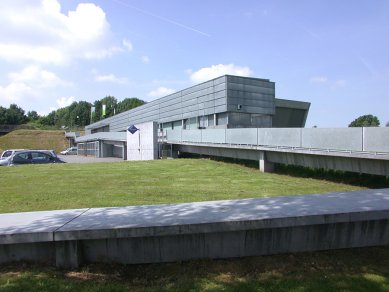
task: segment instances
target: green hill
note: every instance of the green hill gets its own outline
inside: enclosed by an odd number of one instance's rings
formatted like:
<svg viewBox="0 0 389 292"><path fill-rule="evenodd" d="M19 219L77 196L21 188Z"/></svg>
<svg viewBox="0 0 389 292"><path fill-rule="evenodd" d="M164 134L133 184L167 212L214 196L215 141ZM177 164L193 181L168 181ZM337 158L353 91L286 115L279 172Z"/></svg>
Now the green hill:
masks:
<svg viewBox="0 0 389 292"><path fill-rule="evenodd" d="M31 130L19 129L21 130L16 130L6 135L0 137L0 152L1 152L7 149L54 149L57 153L68 147L67 141L64 134L64 131L58 130Z"/></svg>

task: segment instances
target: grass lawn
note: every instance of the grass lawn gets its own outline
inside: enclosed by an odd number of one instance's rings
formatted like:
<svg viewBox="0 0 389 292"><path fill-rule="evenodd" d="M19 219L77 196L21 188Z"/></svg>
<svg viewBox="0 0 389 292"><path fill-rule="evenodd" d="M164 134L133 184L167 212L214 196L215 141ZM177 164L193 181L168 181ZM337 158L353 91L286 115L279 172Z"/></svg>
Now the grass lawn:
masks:
<svg viewBox="0 0 389 292"><path fill-rule="evenodd" d="M132 205L172 203L215 200L247 198L346 191L361 189L359 187L322 180L303 178L267 173L261 173L257 170L240 165L201 159L179 159L175 160L160 160L144 162L130 162L108 163L41 165L31 165L11 167L0 167L1 186L0 191L0 213L92 207L123 206Z"/></svg>
<svg viewBox="0 0 389 292"><path fill-rule="evenodd" d="M289 254L226 260L199 260L179 263L134 265L87 265L78 270L60 270L53 267L25 263L5 264L0 265L0 291L7 291L389 291L389 247L373 247L373 248ZM357 190L359 187L322 180L295 177L277 174L263 173L248 167L209 160L181 159L140 162L45 165L35 166L1 167L0 212L12 212L91 207L170 203L211 200L247 198Z"/></svg>
<svg viewBox="0 0 389 292"><path fill-rule="evenodd" d="M200 260L180 263L137 265L88 265L77 271L61 270L50 267L14 264L0 266L0 291L7 291L178 291L349 291L389 291L389 247L376 247L370 248L278 255L226 260Z"/></svg>

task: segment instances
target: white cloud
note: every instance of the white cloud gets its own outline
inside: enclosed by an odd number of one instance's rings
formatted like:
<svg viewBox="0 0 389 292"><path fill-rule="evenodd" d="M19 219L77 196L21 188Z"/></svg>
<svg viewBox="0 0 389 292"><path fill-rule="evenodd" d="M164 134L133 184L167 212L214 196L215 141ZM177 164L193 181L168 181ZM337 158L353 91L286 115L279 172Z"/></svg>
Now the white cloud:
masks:
<svg viewBox="0 0 389 292"><path fill-rule="evenodd" d="M75 100L75 97L71 96L69 97L62 97L56 100L56 102L59 108L63 108L68 106L72 104Z"/></svg>
<svg viewBox="0 0 389 292"><path fill-rule="evenodd" d="M141 58L142 62L146 64L150 63L151 60L150 59L148 56L142 56Z"/></svg>
<svg viewBox="0 0 389 292"><path fill-rule="evenodd" d="M12 72L7 75L12 83L24 83L28 84L32 87L39 88L49 87L53 87L61 85L63 86L70 85L70 83L60 79L55 73L42 69L38 66L34 65L31 65L24 68L19 72Z"/></svg>
<svg viewBox="0 0 389 292"><path fill-rule="evenodd" d="M311 83L326 83L328 80L328 78L323 76L313 76L315 77L311 77L310 80Z"/></svg>
<svg viewBox="0 0 389 292"><path fill-rule="evenodd" d="M0 85L0 104L5 104L16 103L27 110L32 108L36 111L36 106L38 102L48 102L47 92L51 89L57 89L59 86L66 87L71 85L71 83L60 79L55 73L41 68L35 65L31 65L25 67L19 71L9 73L6 85Z"/></svg>
<svg viewBox="0 0 389 292"><path fill-rule="evenodd" d="M245 76L249 76L253 73L249 67L245 67L237 66L233 64L219 64L217 65L213 65L209 67L205 67L193 72L190 70L186 70L190 75L190 80L195 83L198 83L213 79L223 75L232 75Z"/></svg>
<svg viewBox="0 0 389 292"><path fill-rule="evenodd" d="M155 90L151 91L148 95L150 97L155 97L153 98L161 97L174 93L175 91L176 90L164 87L159 87Z"/></svg>
<svg viewBox="0 0 389 292"><path fill-rule="evenodd" d="M128 82L127 78L123 77L118 77L113 74L108 74L106 75L96 75L95 77L95 81L100 82L110 82L120 84L124 84Z"/></svg>
<svg viewBox="0 0 389 292"><path fill-rule="evenodd" d="M15 62L24 62L28 61L41 63L60 64L65 64L76 58L102 59L124 50L112 44L110 37L110 28L103 10L97 5L90 3L81 3L72 11L62 14L60 3L56 0L31 1L21 0L19 1L5 1L0 4L0 33L2 37L0 41L0 59Z"/></svg>
<svg viewBox="0 0 389 292"><path fill-rule="evenodd" d="M127 51L131 51L133 50L133 46L131 42L128 40L124 39L122 43L125 49L129 50Z"/></svg>
<svg viewBox="0 0 389 292"><path fill-rule="evenodd" d="M30 97L35 94L34 90L31 87L24 83L17 82L13 82L5 86L0 86L0 103L1 105L5 105L13 103L17 103L25 97L27 96Z"/></svg>

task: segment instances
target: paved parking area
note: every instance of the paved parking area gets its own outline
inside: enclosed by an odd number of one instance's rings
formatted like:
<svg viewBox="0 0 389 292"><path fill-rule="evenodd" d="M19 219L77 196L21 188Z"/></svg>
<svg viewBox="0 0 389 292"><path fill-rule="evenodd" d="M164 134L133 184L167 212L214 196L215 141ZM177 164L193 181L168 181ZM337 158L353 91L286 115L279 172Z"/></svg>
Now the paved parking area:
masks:
<svg viewBox="0 0 389 292"><path fill-rule="evenodd" d="M106 162L122 162L125 161L121 158L112 157L100 158L86 156L72 155L58 155L59 158L64 161L68 163L87 163Z"/></svg>

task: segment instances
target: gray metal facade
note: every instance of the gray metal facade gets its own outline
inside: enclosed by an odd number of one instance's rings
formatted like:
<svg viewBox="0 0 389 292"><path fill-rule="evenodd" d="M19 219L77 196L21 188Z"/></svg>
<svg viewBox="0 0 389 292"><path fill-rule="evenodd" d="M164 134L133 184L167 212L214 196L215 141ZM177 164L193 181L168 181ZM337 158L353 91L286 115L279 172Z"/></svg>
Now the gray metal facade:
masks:
<svg viewBox="0 0 389 292"><path fill-rule="evenodd" d="M136 124L153 121L159 122L161 128L168 129L226 128L275 127L290 127L295 126L304 127L310 103L275 99L275 83L265 79L242 77L226 75L191 87L153 101L131 110L124 112L90 125L85 128L86 135L101 131L118 132L126 131L129 124ZM281 104L280 110L277 108L277 104ZM277 117L277 112L281 115L284 117ZM276 121L275 126L272 120Z"/></svg>

